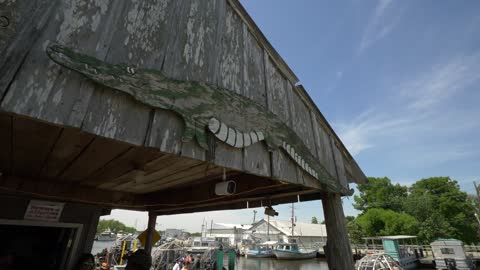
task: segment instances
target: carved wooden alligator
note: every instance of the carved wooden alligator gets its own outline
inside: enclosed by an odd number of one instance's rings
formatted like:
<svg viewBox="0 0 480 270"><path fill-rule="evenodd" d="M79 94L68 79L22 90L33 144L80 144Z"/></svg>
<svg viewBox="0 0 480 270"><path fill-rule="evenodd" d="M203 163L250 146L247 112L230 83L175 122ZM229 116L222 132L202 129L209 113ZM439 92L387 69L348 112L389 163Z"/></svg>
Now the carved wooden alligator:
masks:
<svg viewBox="0 0 480 270"><path fill-rule="evenodd" d="M167 77L159 71L151 69L137 69L124 64L113 65L58 44L52 44L47 47L47 54L53 61L67 68L78 72L99 84L128 94L138 101L151 107L173 111L182 117L185 123L185 129L182 140L187 141L195 138L201 147L208 150L209 146L207 142L207 129L218 139L233 147L240 148L245 147L264 140L270 152L282 148L305 172L320 181L328 190L345 194L350 192L339 184L334 179L309 151L298 135L274 114L252 100L229 90L223 89L200 82L175 80Z"/></svg>

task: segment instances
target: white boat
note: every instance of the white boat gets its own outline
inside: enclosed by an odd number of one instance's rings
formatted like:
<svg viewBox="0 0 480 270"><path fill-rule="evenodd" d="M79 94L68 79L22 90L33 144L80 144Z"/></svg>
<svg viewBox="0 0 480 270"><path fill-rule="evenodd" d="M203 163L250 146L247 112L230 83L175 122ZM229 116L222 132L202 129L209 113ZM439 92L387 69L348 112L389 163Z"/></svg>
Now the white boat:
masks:
<svg viewBox="0 0 480 270"><path fill-rule="evenodd" d="M111 230L106 230L98 235L96 239L98 241L114 241L118 238L116 238L116 234L110 231Z"/></svg>
<svg viewBox="0 0 480 270"><path fill-rule="evenodd" d="M250 249L246 252L246 256L249 258L270 258L275 256L273 252L273 248L272 247L277 243L274 241L269 241L259 244L257 244L254 249Z"/></svg>
<svg viewBox="0 0 480 270"><path fill-rule="evenodd" d="M400 268L406 270L410 270L417 269L419 261L419 253L414 250L418 247L412 244L412 242L417 236L399 235L394 236L390 236L368 237L363 239L372 241L373 246L376 246L374 241L382 241L383 251L376 254L370 255L366 256L381 255L387 255L397 262ZM411 245L406 245L404 244L409 241Z"/></svg>
<svg viewBox="0 0 480 270"><path fill-rule="evenodd" d="M195 238L193 241L192 246L187 248L187 252L191 254L202 254L209 250L217 248L220 246L218 242L219 241L214 240L216 239L204 237Z"/></svg>
<svg viewBox="0 0 480 270"><path fill-rule="evenodd" d="M275 255L277 259L285 259L289 260L302 259L308 259L315 258L317 255L318 249L313 249L299 248L298 244L296 243L278 243L273 252Z"/></svg>
<svg viewBox="0 0 480 270"><path fill-rule="evenodd" d="M470 270L474 270L475 267L471 258L465 253L462 242L458 240L454 239L441 239L431 243L432 250L434 258L435 264L436 269L447 269Z"/></svg>

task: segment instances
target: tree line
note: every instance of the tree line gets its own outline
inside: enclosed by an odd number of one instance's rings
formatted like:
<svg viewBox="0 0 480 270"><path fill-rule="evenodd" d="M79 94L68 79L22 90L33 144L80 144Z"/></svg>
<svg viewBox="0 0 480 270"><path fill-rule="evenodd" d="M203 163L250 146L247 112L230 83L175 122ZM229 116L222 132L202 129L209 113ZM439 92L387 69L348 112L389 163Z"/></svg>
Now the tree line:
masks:
<svg viewBox="0 0 480 270"><path fill-rule="evenodd" d="M100 220L97 226L97 233L101 233L107 230L109 230L115 233L117 233L121 231L128 233L135 233L136 229L133 227L129 227L127 226L123 223L117 220L111 219L107 219L105 220Z"/></svg>
<svg viewBox="0 0 480 270"><path fill-rule="evenodd" d="M354 208L362 212L356 218L347 220L347 225L352 243L363 243L362 237L371 236L396 235L416 235L421 243L428 244L438 238L452 238L460 240L468 244L478 243L480 239L479 224L475 217L478 202L475 197L460 190L458 182L447 177L433 177L420 180L410 186L405 186L398 184L393 184L388 177L378 178L370 177L368 184L357 186L359 193L354 196Z"/></svg>

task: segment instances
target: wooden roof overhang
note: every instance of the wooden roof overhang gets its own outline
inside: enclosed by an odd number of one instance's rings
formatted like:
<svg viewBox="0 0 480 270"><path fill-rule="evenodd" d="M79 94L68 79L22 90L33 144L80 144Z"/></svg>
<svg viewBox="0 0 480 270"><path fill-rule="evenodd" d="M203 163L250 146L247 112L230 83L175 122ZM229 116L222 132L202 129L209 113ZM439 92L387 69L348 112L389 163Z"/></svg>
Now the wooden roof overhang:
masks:
<svg viewBox="0 0 480 270"><path fill-rule="evenodd" d="M1 15L9 19L9 24L0 28L0 171L0 188L4 192L62 200L81 201L116 208L151 210L164 213L178 213L217 209L231 209L264 204L318 199L326 192L346 194L349 182L364 183L366 177L301 85L293 72L273 48L237 0L183 1L113 1L100 4L84 5L82 0L54 5L42 0L8 0L0 3ZM176 111L161 99L156 100L143 95L153 93L137 76L149 77L148 87L167 77L167 85L176 84L178 90L194 89L207 84L227 98L220 103L227 112L208 110L213 103L199 104L200 99L185 100L184 105L200 104L196 119L179 107ZM256 133L248 138L260 141L245 147L238 147L238 141L223 137L222 131L204 134L206 126L212 131L207 115L228 124L237 138L252 130ZM230 196L215 196L213 188L222 178L224 168L228 176L237 180L237 194ZM46 55L53 42L81 52L81 61L71 61ZM265 118L272 124L267 133L264 129ZM261 121L252 116L257 112L264 116ZM126 85L132 86L138 95L132 93ZM278 135L276 140L260 140ZM243 111L244 104L254 109ZM241 145L247 146L244 136ZM232 96L235 103L228 103Z"/></svg>
<svg viewBox="0 0 480 270"><path fill-rule="evenodd" d="M0 194L16 195L53 200L77 202L99 205L103 207L155 212L160 215L226 209L238 209L301 201L316 200L321 198L321 186L315 181L308 183L290 183L271 179L230 169L226 170L227 178L237 182L237 192L232 196L217 196L214 191L215 184L223 181L223 169L211 163L171 154L162 153L156 149L142 147L90 134L75 128L64 127L33 119L1 112L0 117L0 180Z"/></svg>

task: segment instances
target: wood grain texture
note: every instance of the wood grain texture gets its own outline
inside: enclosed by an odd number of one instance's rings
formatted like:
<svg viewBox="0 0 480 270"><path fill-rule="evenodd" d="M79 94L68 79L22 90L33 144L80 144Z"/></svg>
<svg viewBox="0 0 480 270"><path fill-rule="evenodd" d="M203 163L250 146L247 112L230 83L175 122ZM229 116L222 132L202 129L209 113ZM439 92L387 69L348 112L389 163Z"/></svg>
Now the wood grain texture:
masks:
<svg viewBox="0 0 480 270"><path fill-rule="evenodd" d="M337 180L343 187L348 188L348 184L346 176L345 165L343 156L338 148L334 142L331 138L332 142L331 143L333 151L333 156L335 161L337 176Z"/></svg>
<svg viewBox="0 0 480 270"><path fill-rule="evenodd" d="M326 168L328 172L332 177L336 178L336 169L335 164L333 159L334 159L329 136L320 124L318 120L312 111L311 114L312 124L316 148L318 153L317 155L321 164Z"/></svg>
<svg viewBox="0 0 480 270"><path fill-rule="evenodd" d="M101 185L103 183L107 183L133 170L142 170L147 163L158 158L164 156L157 151L152 149L136 148L131 148L113 160L109 162L103 167L99 169L91 175L86 180L82 181L82 184L97 186Z"/></svg>
<svg viewBox="0 0 480 270"><path fill-rule="evenodd" d="M303 142L307 147L310 152L314 157L318 158L318 155L315 144L310 111L303 101L297 94L292 85L288 83L287 87L291 119L291 127L297 134L301 138Z"/></svg>
<svg viewBox="0 0 480 270"><path fill-rule="evenodd" d="M42 123L34 121L30 119L19 117L14 117L13 124L13 167L13 175L28 177L33 176L37 177L39 174L45 162L61 132L61 127L46 125Z"/></svg>
<svg viewBox="0 0 480 270"><path fill-rule="evenodd" d="M287 126L291 124L291 120L289 112L288 98L287 93L287 82L278 71L265 52L264 54L264 58L266 73L266 88L268 109L275 114L282 120L287 124Z"/></svg>
<svg viewBox="0 0 480 270"><path fill-rule="evenodd" d="M243 158L244 170L250 173L261 176L271 176L271 161L270 152L268 151L263 143L258 143L248 147L243 150Z"/></svg>
<svg viewBox="0 0 480 270"><path fill-rule="evenodd" d="M78 129L64 128L61 133L46 161L45 165L43 166L41 175L47 179L56 178L71 162L79 156L82 152L94 139L94 135L88 133L82 132Z"/></svg>
<svg viewBox="0 0 480 270"><path fill-rule="evenodd" d="M217 64L216 60L217 52L217 36L218 22L223 16L221 15L225 7L224 1L210 0L201 1L191 0L176 1L178 6L173 13L178 20L174 22L169 31L169 40L164 63L163 70L167 75L177 79L199 81L211 83L215 84L215 72Z"/></svg>
<svg viewBox="0 0 480 270"><path fill-rule="evenodd" d="M124 6L116 22L116 26L112 26L113 29L111 45L109 46L106 60L113 63L129 63L132 67L137 67L161 69L169 42L174 39L176 34L174 30L177 29L178 11L182 1L164 0L149 0L143 1L133 0L131 1L122 1Z"/></svg>
<svg viewBox="0 0 480 270"><path fill-rule="evenodd" d="M279 180L286 181L292 183L298 183L296 168L297 166L293 161L288 155L281 151L274 151L272 155L272 171L273 177Z"/></svg>
<svg viewBox="0 0 480 270"><path fill-rule="evenodd" d="M354 269L354 265L352 251L351 249L343 211L341 196L337 194L332 194L328 193L322 201L327 232L327 243L326 254L328 266L328 269L347 270Z"/></svg>
<svg viewBox="0 0 480 270"><path fill-rule="evenodd" d="M13 131L13 117L10 115L0 113L0 172L5 175L11 174L12 164L12 153L13 147L12 149Z"/></svg>
<svg viewBox="0 0 480 270"><path fill-rule="evenodd" d="M67 182L78 182L85 179L93 173L103 167L108 163L130 149L132 147L124 143L114 141L99 137L96 137L94 141L84 150L62 174L60 177Z"/></svg>
<svg viewBox="0 0 480 270"><path fill-rule="evenodd" d="M0 2L0 15L8 21L8 25L0 27L0 102L8 87L31 47L37 40L53 10L56 6L55 1L43 0L5 0Z"/></svg>
<svg viewBox="0 0 480 270"><path fill-rule="evenodd" d="M175 113L170 111L160 110L155 110L151 125L150 133L146 141L146 147L152 147L158 149L163 152L174 154L180 154L182 149L182 136L184 132L184 123L182 119Z"/></svg>
<svg viewBox="0 0 480 270"><path fill-rule="evenodd" d="M244 95L243 73L244 69L244 55L243 24L240 18L236 16L232 8L227 4L225 16L221 19L219 29L220 40L218 41L220 45L219 49L217 85L223 88L231 90Z"/></svg>
<svg viewBox="0 0 480 270"><path fill-rule="evenodd" d="M138 146L143 145L146 137L150 119L149 117L150 111L149 107L134 100L128 95L110 89L97 87L97 89L93 94L81 129L87 132L129 143Z"/></svg>
<svg viewBox="0 0 480 270"><path fill-rule="evenodd" d="M50 40L77 48L82 48L82 50L102 59L106 56L106 48L110 43L112 29L119 14L118 10L124 6L120 3L113 4L112 0L98 1L62 0L57 4L54 14L50 18L41 35L34 44L6 95L1 105L5 110L59 124L63 124L80 128L94 88L93 83L76 74L66 70L49 60L45 53L45 49Z"/></svg>
<svg viewBox="0 0 480 270"><path fill-rule="evenodd" d="M263 55L263 49L259 46L257 42L249 31L247 26L243 23L243 39L244 43L243 58L243 94L247 97L255 101L266 108L267 106L267 101L265 79L265 67Z"/></svg>

